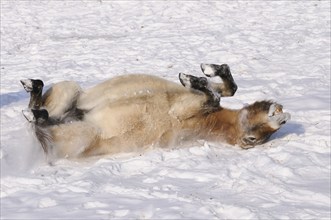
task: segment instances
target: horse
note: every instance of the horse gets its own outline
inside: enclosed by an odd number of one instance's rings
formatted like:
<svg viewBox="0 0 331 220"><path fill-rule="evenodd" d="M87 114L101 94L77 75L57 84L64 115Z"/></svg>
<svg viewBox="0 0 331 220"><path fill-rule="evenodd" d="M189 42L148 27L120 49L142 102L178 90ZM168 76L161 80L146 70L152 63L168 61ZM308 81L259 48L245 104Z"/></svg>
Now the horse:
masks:
<svg viewBox="0 0 331 220"><path fill-rule="evenodd" d="M50 116L47 109L33 109L25 115L32 122L38 139L46 154L59 158L76 158L118 153L123 152L133 152L144 151L149 148L168 148L172 146L182 146L191 141L201 139L214 142L224 142L247 149L266 142L272 134L290 119L290 114L282 112L283 106L270 100L259 101L239 109L228 109L220 106L220 97L225 96L231 96L235 94L237 86L233 79L228 65L202 64L201 69L207 77L214 77L219 76L224 83L212 83L204 77L198 77L182 73L179 74L180 84L151 75L135 74L115 77L81 93L75 102L76 109L82 109L84 113L82 119L64 122Z"/></svg>

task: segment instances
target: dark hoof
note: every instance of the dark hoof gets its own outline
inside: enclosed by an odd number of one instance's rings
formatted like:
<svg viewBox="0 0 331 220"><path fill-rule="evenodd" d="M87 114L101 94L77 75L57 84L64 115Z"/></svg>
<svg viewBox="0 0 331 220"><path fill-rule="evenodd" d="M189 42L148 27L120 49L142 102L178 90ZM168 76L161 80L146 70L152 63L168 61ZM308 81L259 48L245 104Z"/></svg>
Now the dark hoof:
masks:
<svg viewBox="0 0 331 220"><path fill-rule="evenodd" d="M22 113L24 117L25 117L27 121L31 123L31 122L35 122L35 118L33 112L29 109L25 110L22 110Z"/></svg>
<svg viewBox="0 0 331 220"><path fill-rule="evenodd" d="M20 80L20 82L21 82L23 86L26 91L27 92L31 92L33 91L37 93L41 92L44 86L44 84L42 80L36 79L37 80L31 79L26 79L24 80Z"/></svg>
<svg viewBox="0 0 331 220"><path fill-rule="evenodd" d="M222 78L229 78L231 75L230 69L228 65L226 64L219 65L215 64L201 64L201 69L204 74L208 77L213 77L218 76Z"/></svg>
<svg viewBox="0 0 331 220"><path fill-rule="evenodd" d="M208 80L204 77L196 77L191 75L183 74L185 73L180 73L179 75L179 79L181 83L184 87L190 88L198 90L200 90L204 89L208 87Z"/></svg>
<svg viewBox="0 0 331 220"><path fill-rule="evenodd" d="M214 65L212 64L203 64L203 62L200 66L202 71L204 74L205 75L208 77L215 77L216 75L216 70L214 69Z"/></svg>
<svg viewBox="0 0 331 220"><path fill-rule="evenodd" d="M21 84L22 84L24 89L25 89L26 92L31 92L33 89L33 84L31 79L26 79L24 80L20 80Z"/></svg>
<svg viewBox="0 0 331 220"><path fill-rule="evenodd" d="M185 87L191 88L191 85L189 75L187 75L183 73L179 73L179 79L182 85Z"/></svg>

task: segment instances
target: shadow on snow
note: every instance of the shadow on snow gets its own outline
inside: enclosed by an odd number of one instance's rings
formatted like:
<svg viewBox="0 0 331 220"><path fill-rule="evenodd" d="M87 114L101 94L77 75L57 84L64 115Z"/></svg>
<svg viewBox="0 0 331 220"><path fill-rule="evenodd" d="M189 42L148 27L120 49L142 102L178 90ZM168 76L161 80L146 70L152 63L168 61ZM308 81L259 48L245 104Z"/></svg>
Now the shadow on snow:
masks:
<svg viewBox="0 0 331 220"><path fill-rule="evenodd" d="M290 121L283 126L274 134L272 136L270 139L270 140L279 139L285 137L290 134L293 134L300 135L305 133L305 130L303 125L296 122Z"/></svg>
<svg viewBox="0 0 331 220"><path fill-rule="evenodd" d="M13 92L2 94L0 96L0 106L1 108L5 106L10 105L12 103L20 101L27 98L27 94L24 90L22 91L17 92Z"/></svg>

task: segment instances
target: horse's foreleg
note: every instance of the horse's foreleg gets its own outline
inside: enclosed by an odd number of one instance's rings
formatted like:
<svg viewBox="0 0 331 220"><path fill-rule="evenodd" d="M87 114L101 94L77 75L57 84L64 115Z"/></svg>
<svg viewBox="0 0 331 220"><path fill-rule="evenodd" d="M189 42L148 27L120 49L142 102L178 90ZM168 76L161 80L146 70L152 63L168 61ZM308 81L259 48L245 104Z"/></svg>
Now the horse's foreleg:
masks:
<svg viewBox="0 0 331 220"><path fill-rule="evenodd" d="M201 64L201 69L204 74L208 77L214 77L218 76L222 79L223 83L210 83L213 90L219 93L222 97L233 96L237 90L238 87L233 78L229 67L227 64L218 65L214 64Z"/></svg>
<svg viewBox="0 0 331 220"><path fill-rule="evenodd" d="M219 107L220 103L220 94L215 91L214 90L211 85L207 78L203 77L197 77L192 75L188 75L180 72L179 77L180 81L184 87L190 88L196 90L203 92L207 97L207 99L205 105L209 107Z"/></svg>

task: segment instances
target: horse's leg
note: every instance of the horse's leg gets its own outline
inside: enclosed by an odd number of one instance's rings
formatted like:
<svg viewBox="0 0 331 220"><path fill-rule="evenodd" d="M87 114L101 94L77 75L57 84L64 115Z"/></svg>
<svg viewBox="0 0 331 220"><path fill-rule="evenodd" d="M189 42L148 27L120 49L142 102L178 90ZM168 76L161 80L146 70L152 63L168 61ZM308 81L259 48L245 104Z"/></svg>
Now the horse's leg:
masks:
<svg viewBox="0 0 331 220"><path fill-rule="evenodd" d="M46 128L50 125L56 124L54 123L56 122L49 118L49 116L47 110L43 109L35 110L37 109L30 109L28 110L23 110L22 112L24 116L28 121L34 125L33 127L35 132L36 137L40 143L46 155L48 154L50 146L51 140L51 135L48 129Z"/></svg>
<svg viewBox="0 0 331 220"><path fill-rule="evenodd" d="M26 92L30 93L30 99L28 107L30 109L39 109L42 105L42 93L44 85L43 81L38 79L26 79L20 81L26 91Z"/></svg>
<svg viewBox="0 0 331 220"><path fill-rule="evenodd" d="M77 101L82 91L81 87L76 82L72 81L62 81L52 85L44 94L42 97L42 102L45 108L48 110L51 117L58 118L62 120L63 118L67 117L68 114L75 117L70 117L74 120L80 120L83 118L78 114L76 117Z"/></svg>
<svg viewBox="0 0 331 220"><path fill-rule="evenodd" d="M207 97L207 101L206 101L205 105L211 107L219 107L220 103L220 94L214 91L209 81L204 77L198 77L191 75L189 75L182 73L179 74L179 79L183 86L189 88L203 92Z"/></svg>
<svg viewBox="0 0 331 220"><path fill-rule="evenodd" d="M223 83L210 83L213 90L219 93L223 97L229 96L233 96L237 90L237 85L234 80L231 73L229 66L226 64L219 65L215 64L201 64L201 69L204 74L208 77L214 77L218 76L222 79Z"/></svg>

